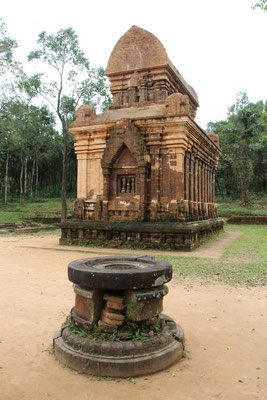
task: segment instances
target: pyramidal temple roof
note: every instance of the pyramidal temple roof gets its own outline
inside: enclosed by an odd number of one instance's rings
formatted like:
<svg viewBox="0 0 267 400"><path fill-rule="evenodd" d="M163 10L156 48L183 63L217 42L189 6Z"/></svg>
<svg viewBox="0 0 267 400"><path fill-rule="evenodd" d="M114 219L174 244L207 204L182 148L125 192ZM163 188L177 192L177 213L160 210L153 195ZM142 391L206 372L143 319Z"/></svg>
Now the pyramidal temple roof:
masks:
<svg viewBox="0 0 267 400"><path fill-rule="evenodd" d="M156 67L169 67L183 85L198 104L198 98L196 93L190 85L189 86L182 76L169 59L166 50L158 38L151 33L137 26L133 26L119 39L112 52L107 65L106 72L107 76L111 76L120 73L137 71L139 70L152 69Z"/></svg>
<svg viewBox="0 0 267 400"><path fill-rule="evenodd" d="M161 42L152 34L149 32L136 26L132 26L119 40L112 51L106 70L107 75L118 72L129 71L153 67L168 64L168 58L167 53Z"/></svg>

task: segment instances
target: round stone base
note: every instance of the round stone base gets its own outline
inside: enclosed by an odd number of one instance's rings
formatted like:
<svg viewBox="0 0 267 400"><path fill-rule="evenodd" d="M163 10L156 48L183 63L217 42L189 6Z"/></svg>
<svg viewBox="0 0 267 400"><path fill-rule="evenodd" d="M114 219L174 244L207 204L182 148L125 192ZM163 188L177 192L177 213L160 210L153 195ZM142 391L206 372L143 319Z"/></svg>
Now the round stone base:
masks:
<svg viewBox="0 0 267 400"><path fill-rule="evenodd" d="M121 377L134 377L157 372L169 367L176 362L182 357L184 336L182 328L178 325L170 318L164 315L165 321L165 327L161 333L147 341L122 341L118 342L98 341L82 338L68 329L68 325L64 325L54 336L54 347L56 356L62 363L75 370L83 373L102 376Z"/></svg>

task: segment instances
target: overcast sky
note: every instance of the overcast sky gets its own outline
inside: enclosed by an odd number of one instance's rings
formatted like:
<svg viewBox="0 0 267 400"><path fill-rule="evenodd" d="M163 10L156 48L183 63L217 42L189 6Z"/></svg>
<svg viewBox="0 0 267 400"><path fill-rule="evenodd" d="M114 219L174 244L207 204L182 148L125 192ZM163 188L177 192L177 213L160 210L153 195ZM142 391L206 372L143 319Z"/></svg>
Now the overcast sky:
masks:
<svg viewBox="0 0 267 400"><path fill-rule="evenodd" d="M198 110L196 121L204 130L209 121L215 121L226 118L228 107L234 103L238 92L247 91L250 101L267 100L267 53L266 49L267 27L267 14L259 10L252 10L251 6L256 0L130 0L86 0L48 0L44 1L22 0L5 0L1 6L0 16L4 19L11 37L17 40L19 45L17 56L26 62L28 53L36 47L36 40L40 31L45 30L49 33L55 33L60 29L72 26L79 36L81 46L93 66L101 66L105 68L112 49L120 38L133 24L152 32L164 45L170 59L188 83L193 86L198 95L200 106Z"/></svg>

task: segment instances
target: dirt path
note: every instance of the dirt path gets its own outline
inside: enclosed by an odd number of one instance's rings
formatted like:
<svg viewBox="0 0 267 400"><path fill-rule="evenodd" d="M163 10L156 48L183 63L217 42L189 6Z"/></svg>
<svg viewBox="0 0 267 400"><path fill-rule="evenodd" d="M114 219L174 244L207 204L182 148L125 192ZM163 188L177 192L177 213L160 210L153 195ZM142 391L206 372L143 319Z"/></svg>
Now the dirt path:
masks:
<svg viewBox="0 0 267 400"><path fill-rule="evenodd" d="M228 400L265 400L267 396L267 353L266 349L267 305L267 288L237 289L221 285L201 286L194 284L190 286L174 281L169 285L170 291L165 300L164 312L174 318L184 329L186 337L186 349L191 357L171 367L169 370L150 376L137 378L135 384L127 380L115 381L99 381L94 378L82 375L64 367L56 361L50 350L53 335L65 318L73 304L74 297L71 284L67 279L67 264L74 259L86 256L71 247L71 251L57 251L57 236L33 237L0 237L0 288L1 296L0 353L0 400L37 400L42 399L65 400L123 400L128 399L149 400L207 400L211 399ZM92 249L92 256L105 255L105 250Z"/></svg>

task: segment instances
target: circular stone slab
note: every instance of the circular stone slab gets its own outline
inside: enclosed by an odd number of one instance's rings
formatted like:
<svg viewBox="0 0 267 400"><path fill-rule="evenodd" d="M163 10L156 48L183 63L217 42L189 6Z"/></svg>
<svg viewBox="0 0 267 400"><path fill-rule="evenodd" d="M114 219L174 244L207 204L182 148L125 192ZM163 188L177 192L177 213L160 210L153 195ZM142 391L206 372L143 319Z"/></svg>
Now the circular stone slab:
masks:
<svg viewBox="0 0 267 400"><path fill-rule="evenodd" d="M146 256L141 257L103 257L82 259L73 261L68 265L68 276L70 281L83 287L94 288L119 290L140 289L160 286L171 280L172 276L172 267L170 263L160 260L155 260Z"/></svg>
<svg viewBox="0 0 267 400"><path fill-rule="evenodd" d="M60 331L54 337L54 345L56 357L64 364L77 371L87 374L116 377L138 376L157 372L169 367L176 362L182 357L184 334L182 328L178 325L169 317L163 315L166 325L161 333L147 341L122 341L118 342L102 341L96 341L86 338L82 338L78 335L73 333L68 329L68 325L64 325Z"/></svg>

